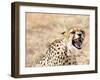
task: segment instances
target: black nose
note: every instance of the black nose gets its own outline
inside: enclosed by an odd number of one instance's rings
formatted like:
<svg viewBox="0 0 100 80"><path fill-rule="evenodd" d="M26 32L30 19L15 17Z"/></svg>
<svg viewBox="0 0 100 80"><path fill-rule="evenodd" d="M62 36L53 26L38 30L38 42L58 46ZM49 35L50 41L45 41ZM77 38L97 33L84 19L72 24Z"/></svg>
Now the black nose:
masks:
<svg viewBox="0 0 100 80"><path fill-rule="evenodd" d="M78 34L78 36L81 36L81 34Z"/></svg>

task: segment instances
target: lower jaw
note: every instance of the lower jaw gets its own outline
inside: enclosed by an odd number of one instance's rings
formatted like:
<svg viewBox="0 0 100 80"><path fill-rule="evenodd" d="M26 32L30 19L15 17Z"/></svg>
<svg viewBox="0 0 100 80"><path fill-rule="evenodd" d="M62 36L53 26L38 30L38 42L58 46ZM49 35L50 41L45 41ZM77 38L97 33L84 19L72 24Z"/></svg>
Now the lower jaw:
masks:
<svg viewBox="0 0 100 80"><path fill-rule="evenodd" d="M81 47L78 47L74 45L77 49L81 49Z"/></svg>
<svg viewBox="0 0 100 80"><path fill-rule="evenodd" d="M77 48L80 49L82 48Z"/></svg>

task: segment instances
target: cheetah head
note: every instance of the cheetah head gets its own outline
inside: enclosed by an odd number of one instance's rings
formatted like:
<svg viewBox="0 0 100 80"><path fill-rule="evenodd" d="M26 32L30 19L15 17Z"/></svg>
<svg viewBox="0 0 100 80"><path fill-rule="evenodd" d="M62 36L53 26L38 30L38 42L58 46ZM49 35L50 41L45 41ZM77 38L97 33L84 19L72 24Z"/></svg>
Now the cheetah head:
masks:
<svg viewBox="0 0 100 80"><path fill-rule="evenodd" d="M74 28L70 30L70 35L69 35L72 39L72 45L78 49L81 49L82 48L82 44L85 37L85 32L79 28Z"/></svg>
<svg viewBox="0 0 100 80"><path fill-rule="evenodd" d="M82 29L78 28L74 28L70 30L68 36L67 35L68 39L68 40L70 44L70 46L74 46L75 48L80 49L82 48L82 44L83 42L85 37L85 33ZM66 35L66 32L62 33L65 35Z"/></svg>

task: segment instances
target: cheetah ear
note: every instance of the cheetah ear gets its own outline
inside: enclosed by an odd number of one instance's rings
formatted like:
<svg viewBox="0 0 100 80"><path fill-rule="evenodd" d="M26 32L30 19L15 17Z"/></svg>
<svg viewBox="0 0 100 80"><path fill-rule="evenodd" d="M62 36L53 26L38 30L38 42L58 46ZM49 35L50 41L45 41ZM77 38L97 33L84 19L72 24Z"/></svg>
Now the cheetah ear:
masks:
<svg viewBox="0 0 100 80"><path fill-rule="evenodd" d="M64 36L67 37L68 33L67 35L67 32L63 31L65 32L60 33Z"/></svg>
<svg viewBox="0 0 100 80"><path fill-rule="evenodd" d="M63 34L64 36L65 33L65 31L60 34Z"/></svg>

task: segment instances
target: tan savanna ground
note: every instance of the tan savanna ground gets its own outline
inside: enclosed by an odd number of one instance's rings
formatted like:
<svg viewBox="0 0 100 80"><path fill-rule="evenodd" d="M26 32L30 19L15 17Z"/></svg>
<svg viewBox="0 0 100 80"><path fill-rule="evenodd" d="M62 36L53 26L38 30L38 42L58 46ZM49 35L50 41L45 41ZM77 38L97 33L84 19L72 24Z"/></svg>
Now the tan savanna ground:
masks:
<svg viewBox="0 0 100 80"><path fill-rule="evenodd" d="M79 55L77 55L77 58L79 62L77 63L82 64L88 64L89 62L89 16L85 15L72 15L56 14L52 14L36 13L26 13L26 42L25 40L26 48L25 65L27 67L31 67L39 62L41 58L45 55L47 48L48 45L55 40L61 38L61 33L65 31L69 31L70 28L73 28L73 25L77 25L78 24L82 25L81 27L85 32L86 38L85 36L85 41L84 41L82 50L81 50Z"/></svg>

